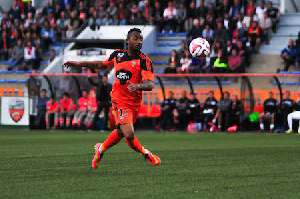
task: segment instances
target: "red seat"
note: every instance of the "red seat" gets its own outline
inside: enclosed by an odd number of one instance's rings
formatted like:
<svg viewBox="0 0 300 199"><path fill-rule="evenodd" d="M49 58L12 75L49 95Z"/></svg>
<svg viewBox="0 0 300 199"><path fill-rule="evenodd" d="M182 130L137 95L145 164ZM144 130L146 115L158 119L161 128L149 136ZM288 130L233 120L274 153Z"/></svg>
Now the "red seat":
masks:
<svg viewBox="0 0 300 199"><path fill-rule="evenodd" d="M139 112L138 117L147 117L148 115L147 105L141 105Z"/></svg>
<svg viewBox="0 0 300 199"><path fill-rule="evenodd" d="M254 111L252 112L257 112L261 113L264 112L264 108L263 105L258 105L254 107Z"/></svg>
<svg viewBox="0 0 300 199"><path fill-rule="evenodd" d="M154 105L151 107L151 111L149 117L159 117L161 114L160 105Z"/></svg>

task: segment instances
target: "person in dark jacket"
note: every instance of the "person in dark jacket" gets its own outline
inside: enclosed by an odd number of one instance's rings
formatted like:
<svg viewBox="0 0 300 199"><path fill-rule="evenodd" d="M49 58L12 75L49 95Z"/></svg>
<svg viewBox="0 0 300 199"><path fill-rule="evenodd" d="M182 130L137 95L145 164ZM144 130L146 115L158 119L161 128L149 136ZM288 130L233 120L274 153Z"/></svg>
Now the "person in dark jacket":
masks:
<svg viewBox="0 0 300 199"><path fill-rule="evenodd" d="M174 131L174 109L176 109L176 98L175 100L173 91L169 91L168 95L168 99L164 100L161 105L161 109L160 124L160 128L162 129L171 130L169 131Z"/></svg>
<svg viewBox="0 0 300 199"><path fill-rule="evenodd" d="M281 56L284 61L285 64L284 71L288 71L290 66L295 64L297 51L294 45L294 43L292 39L290 39L289 42L288 46L284 48L281 52Z"/></svg>
<svg viewBox="0 0 300 199"><path fill-rule="evenodd" d="M191 93L189 99L187 103L187 116L190 122L193 121L191 122L196 122L198 123L200 119L201 109L199 100L197 99L195 93Z"/></svg>
<svg viewBox="0 0 300 199"><path fill-rule="evenodd" d="M222 129L223 126L223 130L227 130L227 129L229 126L230 111L232 110L232 105L233 103L231 99L230 100L230 96L229 92L224 92L223 97L220 101L218 105L218 110L214 118L213 123L215 123L217 119L218 121L218 129L219 133Z"/></svg>
<svg viewBox="0 0 300 199"><path fill-rule="evenodd" d="M105 119L104 123L105 121L104 129L107 130L108 128L108 117L110 106L111 101L110 97L110 93L112 89L112 85L109 83L108 82L108 78L106 74L105 75L98 77L98 83L94 83L93 81L90 81L91 84L95 86L97 86L96 97L96 101L98 105L95 115L94 122L93 122L95 127L96 123L97 119L98 121L98 117L102 110L103 112L104 110Z"/></svg>
<svg viewBox="0 0 300 199"><path fill-rule="evenodd" d="M269 94L269 98L265 100L263 105L264 107L264 112L259 115L260 129L258 132L260 132L264 130L264 125L263 121L266 120L271 120L270 128L270 132L273 132L275 119L275 113L277 113L278 105L278 103L276 99L274 99L274 95L272 91L270 91Z"/></svg>
<svg viewBox="0 0 300 199"><path fill-rule="evenodd" d="M188 109L187 105L189 100L187 96L187 91L183 91L182 94L182 96L177 103L178 119L177 117L179 124L179 126L182 128L186 128L188 124L187 111L187 107Z"/></svg>
<svg viewBox="0 0 300 199"><path fill-rule="evenodd" d="M42 122L44 122L44 125L45 125L45 121L46 109L46 103L50 100L48 99L50 98L46 97L47 91L44 89L42 89L41 92L40 97L36 103L37 113L34 124L35 124L36 127L44 128L47 126L43 126L42 127Z"/></svg>
<svg viewBox="0 0 300 199"><path fill-rule="evenodd" d="M218 102L214 96L214 91L210 91L208 94L208 97L205 102L203 108L203 129L206 130L207 128L207 124L212 121L218 109Z"/></svg>
<svg viewBox="0 0 300 199"><path fill-rule="evenodd" d="M280 118L281 122L281 130L286 130L288 129L288 125L287 116L292 112L293 112L294 105L295 101L290 98L290 91L286 91L285 96L285 98L281 101L280 108L280 113L278 119Z"/></svg>
<svg viewBox="0 0 300 199"><path fill-rule="evenodd" d="M241 115L243 110L243 106L240 100L239 100L237 95L234 95L232 99L232 109L230 111L230 126L234 126L235 125L239 126L241 122Z"/></svg>

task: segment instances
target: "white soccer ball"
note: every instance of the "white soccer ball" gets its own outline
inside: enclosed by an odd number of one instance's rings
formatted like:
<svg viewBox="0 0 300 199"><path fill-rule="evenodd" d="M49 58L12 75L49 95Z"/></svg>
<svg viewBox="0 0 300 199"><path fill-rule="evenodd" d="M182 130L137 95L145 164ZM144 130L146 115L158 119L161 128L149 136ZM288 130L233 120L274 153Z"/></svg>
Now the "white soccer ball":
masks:
<svg viewBox="0 0 300 199"><path fill-rule="evenodd" d="M199 59L201 58L205 58L205 57L209 56L210 52L210 45L206 39L202 38L197 38L192 40L189 46L189 50L192 56Z"/></svg>

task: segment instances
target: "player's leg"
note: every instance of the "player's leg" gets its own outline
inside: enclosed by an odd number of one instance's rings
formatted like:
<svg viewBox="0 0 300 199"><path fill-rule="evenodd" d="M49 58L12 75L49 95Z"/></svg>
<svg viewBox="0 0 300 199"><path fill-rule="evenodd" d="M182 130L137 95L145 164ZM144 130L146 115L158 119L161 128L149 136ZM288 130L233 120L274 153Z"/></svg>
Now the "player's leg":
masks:
<svg viewBox="0 0 300 199"><path fill-rule="evenodd" d="M74 114L74 112L75 111L71 110L67 112L69 113L66 114L66 127L69 128L71 124L71 118Z"/></svg>
<svg viewBox="0 0 300 199"><path fill-rule="evenodd" d="M263 131L264 129L264 122L263 124L264 120L263 122L265 115L266 114L263 113L259 114L259 115L258 119L259 117L260 128L259 132Z"/></svg>
<svg viewBox="0 0 300 199"><path fill-rule="evenodd" d="M74 127L77 123L80 112L79 110L77 112L76 110L76 114L75 112L73 119L72 120L72 126Z"/></svg>
<svg viewBox="0 0 300 199"><path fill-rule="evenodd" d="M86 114L86 111L81 111L78 116L77 123L77 125L79 128L83 119Z"/></svg>
<svg viewBox="0 0 300 199"><path fill-rule="evenodd" d="M45 118L46 125L46 129L50 129L49 115L49 113L46 113Z"/></svg>
<svg viewBox="0 0 300 199"><path fill-rule="evenodd" d="M292 117L292 119L296 119L299 120L298 133L299 135L300 133L300 111L294 111L296 112L292 112L294 113Z"/></svg>
<svg viewBox="0 0 300 199"><path fill-rule="evenodd" d="M218 117L218 130L220 133L222 126L222 120L223 114L220 110L219 112Z"/></svg>
<svg viewBox="0 0 300 199"><path fill-rule="evenodd" d="M292 133L293 128L292 127L293 118L294 112L293 112L289 114L288 114L287 118L289 129L285 132L288 133Z"/></svg>
<svg viewBox="0 0 300 199"><path fill-rule="evenodd" d="M272 113L270 116L271 123L270 126L270 131L268 132L272 133L274 129L275 117L275 113Z"/></svg>

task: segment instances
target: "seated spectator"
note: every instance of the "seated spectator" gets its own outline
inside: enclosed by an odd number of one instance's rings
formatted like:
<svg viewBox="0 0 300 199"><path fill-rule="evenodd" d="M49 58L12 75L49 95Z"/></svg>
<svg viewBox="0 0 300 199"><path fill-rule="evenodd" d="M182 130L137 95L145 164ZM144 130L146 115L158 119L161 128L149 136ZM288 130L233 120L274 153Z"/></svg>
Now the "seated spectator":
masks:
<svg viewBox="0 0 300 199"><path fill-rule="evenodd" d="M153 14L153 7L151 6L149 6L149 4L148 0L144 0L146 1L141 1L139 2L144 2L144 6L140 9L142 14L143 14L143 19L144 17L147 22L147 24L150 24L150 19Z"/></svg>
<svg viewBox="0 0 300 199"><path fill-rule="evenodd" d="M215 42L221 42L222 45L225 44L225 43L228 39L228 35L226 29L223 28L223 26L222 22L218 22L217 24L217 28L214 32Z"/></svg>
<svg viewBox="0 0 300 199"><path fill-rule="evenodd" d="M190 66L192 62L192 58L190 53L188 49L186 49L185 52L184 58L183 56L180 60L181 68L178 68L177 72L180 73L186 73L190 71Z"/></svg>
<svg viewBox="0 0 300 199"><path fill-rule="evenodd" d="M145 18L144 18L142 13L141 12L140 10L137 14L137 16L134 20L133 24L138 25L145 25L147 23Z"/></svg>
<svg viewBox="0 0 300 199"><path fill-rule="evenodd" d="M8 57L10 45L10 38L7 33L6 31L2 31L2 39L0 41L0 60L2 56L2 60L8 60Z"/></svg>
<svg viewBox="0 0 300 199"><path fill-rule="evenodd" d="M214 117L217 112L218 108L218 102L214 96L214 91L209 91L208 96L204 104L203 109L203 129L207 131L208 129L208 123L212 121Z"/></svg>
<svg viewBox="0 0 300 199"><path fill-rule="evenodd" d="M225 48L225 53L228 58L231 54L232 49L235 47L231 41L229 40L227 40Z"/></svg>
<svg viewBox="0 0 300 199"><path fill-rule="evenodd" d="M293 119L298 119L299 121L298 130L298 134L300 134L300 101L296 102L298 103L294 103L293 112L287 115L289 116L287 116L288 124L289 128L287 132L286 130L286 133L293 133Z"/></svg>
<svg viewBox="0 0 300 199"><path fill-rule="evenodd" d="M296 59L296 55L297 51L296 50L292 39L290 39L289 42L288 46L284 48L281 52L281 56L284 61L285 64L284 71L288 71L290 66L295 64Z"/></svg>
<svg viewBox="0 0 300 199"><path fill-rule="evenodd" d="M259 52L260 44L261 44L262 30L258 25L258 23L259 22L255 21L254 20L253 25L249 30L248 33L249 37L248 38L250 41L250 45L253 50L254 48L254 52L257 53Z"/></svg>
<svg viewBox="0 0 300 199"><path fill-rule="evenodd" d="M274 119L278 109L278 103L276 99L274 99L273 91L272 93L270 90L269 94L269 98L265 100L263 104L264 108L264 112L259 115L260 129L258 132L260 132L264 131L264 121L269 120L267 121L271 121L270 128L270 133L272 133L273 132L275 119Z"/></svg>
<svg viewBox="0 0 300 199"><path fill-rule="evenodd" d="M184 25L187 15L186 10L183 3L180 3L176 13L176 32L185 32Z"/></svg>
<svg viewBox="0 0 300 199"><path fill-rule="evenodd" d="M239 13L237 18L236 27L238 29L241 31L241 35L243 38L244 34L244 30L245 31L243 27L243 17L241 13ZM234 29L233 26L232 24L232 29Z"/></svg>
<svg viewBox="0 0 300 199"><path fill-rule="evenodd" d="M53 12L53 8L51 6L49 1L47 1L45 6L42 11L42 14L43 16L47 16L51 9Z"/></svg>
<svg viewBox="0 0 300 199"><path fill-rule="evenodd" d="M109 12L107 12L104 19L101 21L101 25L112 25L113 21L110 17L110 16Z"/></svg>
<svg viewBox="0 0 300 199"><path fill-rule="evenodd" d="M109 6L106 10L106 12L108 12L111 18L112 17L117 13L117 8L115 6L114 2L112 1L111 0Z"/></svg>
<svg viewBox="0 0 300 199"><path fill-rule="evenodd" d="M197 18L199 18L199 17L203 19L206 18L206 17L208 13L208 9L204 4L204 0L200 0L199 5L199 7L197 6L196 5L197 9Z"/></svg>
<svg viewBox="0 0 300 199"><path fill-rule="evenodd" d="M269 43L269 36L271 32L270 33L272 23L270 18L268 16L266 11L263 16L264 16L262 20L261 18L259 21L259 26L262 30L263 34L263 41L267 43L268 45Z"/></svg>
<svg viewBox="0 0 300 199"><path fill-rule="evenodd" d="M228 59L228 67L230 71L230 72L235 73L242 73L244 72L244 68L243 68L241 56L238 54L236 49L234 47L231 52L231 54Z"/></svg>
<svg viewBox="0 0 300 199"><path fill-rule="evenodd" d="M134 21L137 16L137 14L139 10L139 9L135 3L133 3L130 10L129 9L128 19L128 23L130 24L134 24Z"/></svg>
<svg viewBox="0 0 300 199"><path fill-rule="evenodd" d="M37 65L36 60L37 62L36 55L36 49L33 45L32 47L32 42L29 40L28 39L26 47L24 49L24 60L22 65L22 69L24 70L28 70L29 69L28 65L31 64L32 64L32 67L30 68L37 69Z"/></svg>
<svg viewBox="0 0 300 199"><path fill-rule="evenodd" d="M46 129L51 129L49 128L55 129L58 124L58 117L59 107L59 103L55 101L54 97L50 97L48 102L46 104L46 120L45 118L46 124Z"/></svg>
<svg viewBox="0 0 300 199"><path fill-rule="evenodd" d="M42 122L45 121L46 109L46 103L50 100L48 99L50 98L46 97L47 91L44 89L42 89L40 95L40 96L36 104L37 111L37 115L36 115L34 123L35 127L40 128L45 128L45 126L42 126Z"/></svg>
<svg viewBox="0 0 300 199"><path fill-rule="evenodd" d="M201 34L202 36L203 30L200 25L200 21L197 19L195 19L194 22L194 27L193 25L192 29L190 29L187 35L187 42L188 46L189 44L193 39L198 38Z"/></svg>
<svg viewBox="0 0 300 199"><path fill-rule="evenodd" d="M177 105L178 117L176 118L178 121L178 126L179 126L183 129L187 127L188 126L187 109L187 105L189 100L187 96L188 92L184 90L183 92L182 90L182 95L180 99L178 100Z"/></svg>
<svg viewBox="0 0 300 199"><path fill-rule="evenodd" d="M228 34L229 35L233 34L231 33L234 28L234 20L233 22L229 15L230 14L226 13L224 15L224 22L223 20L224 26Z"/></svg>
<svg viewBox="0 0 300 199"><path fill-rule="evenodd" d="M205 28L202 33L202 37L206 39L210 44L213 44L213 30L209 27L211 26L207 24L205 27Z"/></svg>
<svg viewBox="0 0 300 199"><path fill-rule="evenodd" d="M54 10L54 17L55 19L59 19L61 16L62 9L61 8L59 4L56 4Z"/></svg>
<svg viewBox="0 0 300 199"><path fill-rule="evenodd" d="M125 6L124 8L124 4L122 2L118 4L118 9L117 13L119 14L120 25L126 25L127 23L127 21L126 21L128 17L128 10ZM152 15L149 15L150 19Z"/></svg>
<svg viewBox="0 0 300 199"><path fill-rule="evenodd" d="M173 91L169 91L168 94L168 98L162 102L161 107L161 115L159 120L159 124L156 128L160 131L161 129L164 130L174 131L174 111L176 108L176 98L175 100Z"/></svg>
<svg viewBox="0 0 300 199"><path fill-rule="evenodd" d="M73 101L70 97L69 93L65 92L64 94L63 92L63 97L60 101L60 108L59 119L60 127L62 128L64 127L69 128L71 124L71 119L73 116L76 109L73 105Z"/></svg>
<svg viewBox="0 0 300 199"><path fill-rule="evenodd" d="M245 48L243 42L239 41L238 42L237 46L238 48L238 54L241 56L242 60L242 65L246 67L249 67L250 65L250 56L248 51L246 47Z"/></svg>
<svg viewBox="0 0 300 199"><path fill-rule="evenodd" d="M178 68L180 65L180 58L179 58L177 53L176 50L172 50L171 56L170 56L168 61L169 65L169 66L165 68L164 73L176 73L178 69Z"/></svg>
<svg viewBox="0 0 300 199"><path fill-rule="evenodd" d="M184 56L185 56L185 51L187 48L185 40L182 40L180 45L182 46L180 48L177 52L177 53L180 58Z"/></svg>
<svg viewBox="0 0 300 199"><path fill-rule="evenodd" d="M36 23L36 21L33 17L33 14L32 13L28 13L28 17L25 21L24 26L25 28L29 28L31 24L32 23Z"/></svg>
<svg viewBox="0 0 300 199"><path fill-rule="evenodd" d="M187 14L187 19L185 21L185 31L188 31L192 29L193 25L195 25L195 20L197 17L197 10L195 6L195 3L192 1L191 0ZM200 22L199 20L199 24L200 26Z"/></svg>
<svg viewBox="0 0 300 199"><path fill-rule="evenodd" d="M83 122L88 112L88 108L90 100L90 99L86 90L83 90L82 93L82 98L81 96L78 100L78 110L76 112L72 121L72 125L74 128L76 124L78 128L81 126L81 122Z"/></svg>
<svg viewBox="0 0 300 199"><path fill-rule="evenodd" d="M271 19L272 23L272 30L275 34L276 33L277 25L279 22L279 21L281 14L279 9L273 6L272 0L268 2L268 6L267 13L269 18Z"/></svg>
<svg viewBox="0 0 300 199"><path fill-rule="evenodd" d="M44 21L44 24L42 28L42 38L44 49L44 51L48 51L49 49L50 44L54 41L54 32L53 28L51 28L49 23L48 21Z"/></svg>
<svg viewBox="0 0 300 199"><path fill-rule="evenodd" d="M18 43L17 45L13 47L12 54L12 59L11 57L10 62L8 70L12 70L13 69L15 65L20 64L23 62L24 56L24 48L22 43L22 39L18 39Z"/></svg>
<svg viewBox="0 0 300 199"><path fill-rule="evenodd" d="M242 13L243 15L244 11L244 7L241 5L239 0L234 0L234 5L231 6L229 13L230 17L232 17L233 20L236 21L238 14L238 13Z"/></svg>
<svg viewBox="0 0 300 199"><path fill-rule="evenodd" d="M61 11L61 16L56 22L56 37L59 42L61 39L66 37L66 33L67 27L69 23L69 19L67 19L64 11Z"/></svg>
<svg viewBox="0 0 300 199"><path fill-rule="evenodd" d="M155 1L154 5L153 14L151 17L151 22L156 26L158 31L161 32L163 28L164 24L163 23L163 9L161 7L160 2L156 1Z"/></svg>
<svg viewBox="0 0 300 199"><path fill-rule="evenodd" d="M71 16L68 24L67 25L66 38L72 38L74 35L75 31L78 27L79 26L79 22L77 18L76 19L76 15L75 11L72 11L71 14Z"/></svg>
<svg viewBox="0 0 300 199"><path fill-rule="evenodd" d="M265 1L263 0L260 1L260 6L256 8L256 14L258 18L258 20L264 19L263 18L264 12L268 11L267 10L267 8L265 6Z"/></svg>
<svg viewBox="0 0 300 199"><path fill-rule="evenodd" d="M43 24L45 19L44 18L41 11L37 11L37 15L35 19L36 19L36 22L39 27L43 25L41 24Z"/></svg>
<svg viewBox="0 0 300 199"><path fill-rule="evenodd" d="M120 15L116 14L113 16L113 20L112 25L115 25L116 26L120 24L120 21L119 16ZM144 22L143 21L139 19L139 21L136 21L137 24L140 23Z"/></svg>
<svg viewBox="0 0 300 199"><path fill-rule="evenodd" d="M187 103L187 117L189 122L194 122L199 123L200 121L201 113L201 109L199 100L196 97L195 93L190 93L189 99ZM200 129L202 128L201 126Z"/></svg>
<svg viewBox="0 0 300 199"><path fill-rule="evenodd" d="M208 68L212 68L213 64L217 58L218 56L218 51L221 50L222 50L221 44L220 42L216 42L211 49L210 56L208 57L206 57L206 65Z"/></svg>
<svg viewBox="0 0 300 199"><path fill-rule="evenodd" d="M169 1L168 6L164 11L163 15L164 19L164 27L169 26L169 30L171 31L175 31L176 19L176 17L177 11L175 7L173 7L172 1Z"/></svg>
<svg viewBox="0 0 300 199"><path fill-rule="evenodd" d="M246 32L247 31L251 28L254 21L258 21L258 19L256 15L254 15L254 12L250 11L250 14L245 16L243 20L243 28Z"/></svg>
<svg viewBox="0 0 300 199"><path fill-rule="evenodd" d="M240 100L238 100L238 96L237 95L233 95L232 102L232 108L230 112L230 119L229 126L237 126L237 128L239 127L241 123L241 119L242 119L241 117L243 109L243 106Z"/></svg>
<svg viewBox="0 0 300 199"><path fill-rule="evenodd" d="M236 46L238 42L238 41L242 41L243 43L244 39L241 34L239 29L235 29L233 32L232 37L232 45L235 45Z"/></svg>
<svg viewBox="0 0 300 199"><path fill-rule="evenodd" d="M228 72L228 68L227 59L223 55L223 51L221 50L218 51L218 56L214 63L212 67L213 68L213 72L218 73L224 73Z"/></svg>
<svg viewBox="0 0 300 199"><path fill-rule="evenodd" d="M253 0L250 0L248 6L247 6L245 14L248 15L250 15L251 11L253 13L255 13L256 8L255 8Z"/></svg>
<svg viewBox="0 0 300 199"><path fill-rule="evenodd" d="M14 19L21 19L21 10L18 4L18 1L14 1L13 4L13 5L10 9L8 13L10 14L8 15L12 15Z"/></svg>
<svg viewBox="0 0 300 199"><path fill-rule="evenodd" d="M232 105L233 103L231 99L230 100L230 95L228 91L224 92L223 97L219 102L218 105L218 110L213 120L213 123L217 123L215 122L218 121L218 130L219 132L223 130L227 130L229 126L230 113L232 109Z"/></svg>

